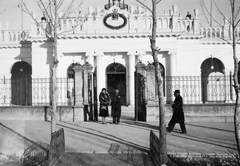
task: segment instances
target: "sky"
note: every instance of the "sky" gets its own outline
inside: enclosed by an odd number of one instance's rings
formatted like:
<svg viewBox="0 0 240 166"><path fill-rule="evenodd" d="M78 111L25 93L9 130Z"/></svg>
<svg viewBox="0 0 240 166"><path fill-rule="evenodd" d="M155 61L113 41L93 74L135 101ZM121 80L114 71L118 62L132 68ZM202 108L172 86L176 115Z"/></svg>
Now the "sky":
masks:
<svg viewBox="0 0 240 166"><path fill-rule="evenodd" d="M30 16L25 13L23 13L23 17L21 17L21 8L19 8L19 5L21 0L0 0L0 12L5 9L7 10L0 14L0 25L4 26L7 21L9 25L9 30L21 30L21 25L23 25L23 29L26 30L30 30L31 28L31 24L32 20L31 20ZM158 5L157 9L157 13L160 14L164 14L164 10L167 14L171 8L174 4L178 6L178 12L182 15L183 19L188 11L193 15L193 11L196 7L200 12L200 16L202 14L201 10L202 10L200 5L199 0L162 0ZM84 1L81 7L82 9L86 9L90 6L95 7L99 6L99 7L103 8L104 5L108 3L108 0L84 0ZM38 9L35 3L32 3L36 0L24 0L28 6L30 10L38 13L39 20L42 14L40 9ZM219 6L224 13L229 13L229 5L226 4L227 0L216 0L220 6ZM134 0L125 0L125 3L129 5L130 6L136 6L138 3ZM219 15L216 9L213 9L213 14L214 16L218 16L218 20L222 21L223 19ZM145 0L145 4L150 5L151 4L151 0ZM201 22L204 23L205 22L205 18L203 15L201 18ZM208 8L210 6L209 4L210 0L205 0L208 4L207 3Z"/></svg>

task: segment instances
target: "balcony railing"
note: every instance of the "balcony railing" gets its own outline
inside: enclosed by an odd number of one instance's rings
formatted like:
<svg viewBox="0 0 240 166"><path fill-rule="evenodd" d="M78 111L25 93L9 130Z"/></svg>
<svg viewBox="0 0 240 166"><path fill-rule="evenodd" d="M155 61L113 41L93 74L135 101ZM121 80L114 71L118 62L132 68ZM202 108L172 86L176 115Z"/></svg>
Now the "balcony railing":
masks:
<svg viewBox="0 0 240 166"><path fill-rule="evenodd" d="M28 39L31 35L31 31L22 31L6 30L2 30L0 33L0 43L18 43L22 40Z"/></svg>
<svg viewBox="0 0 240 166"><path fill-rule="evenodd" d="M152 18L150 12L144 11L140 6L136 11L133 7L129 7L125 4L121 3L115 3L119 8L120 12L125 12L127 19L126 25L122 28L117 30L106 27L103 22L103 19L107 12L98 8L94 9L90 7L87 11L81 13L87 13L74 18L59 19L58 32L60 34L62 34L62 37L72 36L93 35L98 35L121 34L138 35L142 33L147 34L145 35L151 34L152 27ZM203 35L203 37L211 39L218 38L231 39L232 37L231 26L226 24L222 26L214 27L200 27L200 20L198 15L193 16L193 19L183 19L176 13L171 12L167 14L157 16L157 34L174 33L192 35ZM38 24L32 22L31 31L25 31L24 39L32 38L41 37L46 37L46 31L48 28L48 22L39 22ZM11 43L17 43L23 40L23 36L21 31L12 31L4 29L0 31L0 44ZM240 27L236 27L235 36L240 37ZM113 4L108 4L104 6L106 10L107 10L113 6ZM119 21L116 25L121 24L122 19L116 20L113 21ZM120 10L127 8L128 10Z"/></svg>

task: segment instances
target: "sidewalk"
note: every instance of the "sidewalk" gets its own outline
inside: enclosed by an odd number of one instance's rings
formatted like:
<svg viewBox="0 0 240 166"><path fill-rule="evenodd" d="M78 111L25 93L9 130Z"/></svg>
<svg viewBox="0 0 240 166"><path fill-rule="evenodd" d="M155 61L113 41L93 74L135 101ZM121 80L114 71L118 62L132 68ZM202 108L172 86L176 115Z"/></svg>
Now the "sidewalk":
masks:
<svg viewBox="0 0 240 166"><path fill-rule="evenodd" d="M111 118L108 118L108 124L104 125L99 122L57 122L57 129L64 128L66 145L66 152L57 165L70 165L65 162L67 161L72 160L71 165L91 166L108 165L130 166L138 162L139 165L146 165L147 161L151 165L150 159L146 152L149 150L149 140L150 130L153 130L158 135L158 122L152 122L148 123L131 121L133 120L123 119L119 125L111 124ZM218 153L229 153L235 150L235 141L233 123L187 123L186 126L188 133L186 134L181 134L179 130L179 124L176 125L174 132L170 133L167 133L167 146L169 154L186 153L202 153L207 154ZM8 155L16 154L17 156L21 157L25 149L36 142L40 142L48 144L50 143L50 123L42 121L7 121L1 120L0 123L0 153ZM141 151L143 155L133 155L131 159L127 159L126 155L120 156L121 151L109 152L113 145L119 145L123 150L127 147L131 147L137 151Z"/></svg>

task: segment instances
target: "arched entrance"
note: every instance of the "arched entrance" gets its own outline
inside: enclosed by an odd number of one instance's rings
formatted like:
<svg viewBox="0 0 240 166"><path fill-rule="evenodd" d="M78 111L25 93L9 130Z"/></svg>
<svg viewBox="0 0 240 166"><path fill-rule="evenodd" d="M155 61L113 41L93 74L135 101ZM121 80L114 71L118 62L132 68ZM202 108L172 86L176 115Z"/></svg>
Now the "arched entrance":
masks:
<svg viewBox="0 0 240 166"><path fill-rule="evenodd" d="M32 73L32 69L31 65L26 62L22 61L23 62L16 62L13 67L11 71L12 76L11 77L11 103L14 105L32 105L32 79L31 77Z"/></svg>
<svg viewBox="0 0 240 166"><path fill-rule="evenodd" d="M201 68L201 75L202 95L202 101L203 103L210 102L222 102L226 100L226 96L225 74L224 69L225 69L224 65L219 59L210 57L212 58L209 58L207 59L202 63Z"/></svg>
<svg viewBox="0 0 240 166"><path fill-rule="evenodd" d="M118 88L122 97L122 105L126 105L126 69L122 64L118 63L113 63L109 65L108 65L106 69L107 81L107 89L111 97L112 95L113 97L115 88Z"/></svg>

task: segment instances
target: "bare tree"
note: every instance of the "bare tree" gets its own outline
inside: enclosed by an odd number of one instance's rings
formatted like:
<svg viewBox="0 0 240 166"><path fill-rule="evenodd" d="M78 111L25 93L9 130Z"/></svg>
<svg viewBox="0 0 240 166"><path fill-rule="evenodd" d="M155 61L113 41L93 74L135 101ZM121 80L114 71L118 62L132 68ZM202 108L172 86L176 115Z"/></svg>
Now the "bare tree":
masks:
<svg viewBox="0 0 240 166"><path fill-rule="evenodd" d="M233 80L234 84L233 86L235 91L236 96L235 107L234 117L235 135L237 146L238 153L240 156L240 99L239 97L240 93L239 74L238 76L239 70L239 61L237 57L237 46L240 40L240 36L239 32L237 35L237 29L239 25L240 19L240 14L239 16L240 10L240 2L237 0L227 0L225 1L229 3L230 11L230 16L225 15L216 1L217 0L211 0L211 1L218 12L224 19L226 24L230 26L224 26L224 30L227 34L228 35L224 34L224 36L220 35L219 38L227 42L232 48L232 52L234 64ZM207 18L210 14L210 21L208 20L209 24L212 21L221 26L222 26L220 22L214 17L212 16L211 11L207 7L205 0L200 0L201 7L204 15ZM230 17L231 18L229 19L226 17Z"/></svg>
<svg viewBox="0 0 240 166"><path fill-rule="evenodd" d="M58 44L58 36L67 32L59 31L60 27L61 29L59 22L60 19L67 18L73 13L78 10L81 5L84 1L76 0L67 1L61 0L35 0L36 4L43 14L42 21L46 21L46 24L39 23L34 13L29 10L30 8L23 0L22 5L23 11L30 15L38 27L41 27L45 32L46 36L48 40L53 42L53 55L54 59L52 64L51 67L52 72L51 76L52 84L52 101L51 120L51 132L52 134L55 130L56 126L56 121L57 99L57 88L56 79L58 63L59 63L58 56L57 48ZM78 26L79 25L72 26L72 30Z"/></svg>
<svg viewBox="0 0 240 166"><path fill-rule="evenodd" d="M165 164L168 162L167 151L166 131L165 114L164 98L163 89L163 79L161 75L161 68L158 59L158 53L160 50L156 45L156 33L157 23L156 8L158 3L162 1L160 0L151 0L152 2L152 8L150 8L145 4L145 0L135 0L139 3L148 10L149 10L152 15L152 34L150 40L150 46L152 51L152 55L154 63L155 69L155 77L157 84L158 99L159 105L159 140L160 145L159 150L160 154L159 158L160 160L160 164Z"/></svg>

